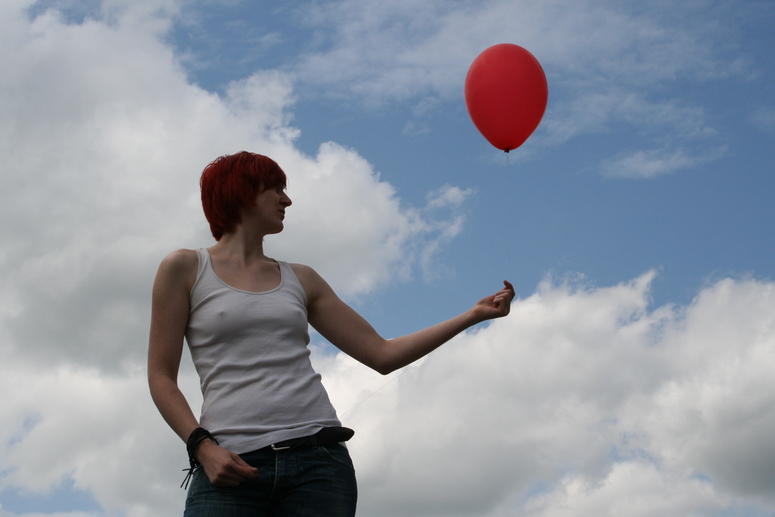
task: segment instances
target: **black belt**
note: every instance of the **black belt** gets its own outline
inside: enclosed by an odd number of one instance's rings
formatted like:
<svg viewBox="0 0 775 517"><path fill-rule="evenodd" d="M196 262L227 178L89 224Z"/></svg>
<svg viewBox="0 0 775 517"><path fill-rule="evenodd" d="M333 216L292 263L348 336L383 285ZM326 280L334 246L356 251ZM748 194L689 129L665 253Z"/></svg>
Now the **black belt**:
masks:
<svg viewBox="0 0 775 517"><path fill-rule="evenodd" d="M285 440L265 447L265 449L270 449L274 451L286 450L298 447L310 447L320 445L331 445L337 443L348 441L355 434L354 430L344 427L327 427L322 429L316 434L304 437Z"/></svg>

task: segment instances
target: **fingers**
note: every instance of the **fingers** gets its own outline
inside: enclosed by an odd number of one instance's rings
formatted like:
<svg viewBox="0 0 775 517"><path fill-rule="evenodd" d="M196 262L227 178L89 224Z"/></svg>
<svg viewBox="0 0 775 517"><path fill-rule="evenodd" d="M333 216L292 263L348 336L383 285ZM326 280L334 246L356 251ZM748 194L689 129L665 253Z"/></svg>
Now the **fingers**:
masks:
<svg viewBox="0 0 775 517"><path fill-rule="evenodd" d="M246 462L239 456L235 454L235 463L240 467L247 477L253 478L258 477L258 468L254 467L250 465Z"/></svg>
<svg viewBox="0 0 775 517"><path fill-rule="evenodd" d="M504 284L504 288L497 294L502 294L504 297L509 299L509 301L514 298L515 294L515 292L514 288L512 284L506 280L503 281Z"/></svg>
<svg viewBox="0 0 775 517"><path fill-rule="evenodd" d="M476 322L480 322L491 319L505 316L510 313L511 303L515 296L515 292L512 284L504 279L504 287L494 294L486 297L478 301L472 308L474 318Z"/></svg>
<svg viewBox="0 0 775 517"><path fill-rule="evenodd" d="M232 452L231 461L222 466L219 478L231 486L236 486L243 482L245 479L258 477L258 469L249 465L238 455Z"/></svg>
<svg viewBox="0 0 775 517"><path fill-rule="evenodd" d="M496 296L512 296L512 298L515 294L515 291L513 285L509 282L505 280L503 281L504 287L496 293Z"/></svg>
<svg viewBox="0 0 775 517"><path fill-rule="evenodd" d="M234 487L238 486L244 481L249 478L256 478L258 475L258 470L248 466L247 468L233 463L233 464L223 466L222 470L217 471L211 478L211 482L213 485L222 487L227 486Z"/></svg>
<svg viewBox="0 0 775 517"><path fill-rule="evenodd" d="M512 284L506 280L503 280L504 288L496 293L493 298L493 304L501 313L501 315L509 314L511 302L515 295L515 292Z"/></svg>
<svg viewBox="0 0 775 517"><path fill-rule="evenodd" d="M204 463L205 471L211 483L216 486L227 487L234 487L240 485L245 479L258 477L258 469L249 465L237 454L220 447L218 457L213 458L212 462Z"/></svg>

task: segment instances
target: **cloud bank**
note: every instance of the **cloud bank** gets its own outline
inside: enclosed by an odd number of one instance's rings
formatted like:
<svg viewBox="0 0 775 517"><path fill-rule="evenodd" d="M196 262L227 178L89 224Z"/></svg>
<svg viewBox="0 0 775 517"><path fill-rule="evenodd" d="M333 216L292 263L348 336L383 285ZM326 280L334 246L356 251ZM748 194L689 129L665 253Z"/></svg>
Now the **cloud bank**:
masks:
<svg viewBox="0 0 775 517"><path fill-rule="evenodd" d="M775 510L775 494L771 483L775 454L770 433L775 420L775 384L770 373L775 356L775 285L765 282L724 279L702 290L689 307L649 307L649 288L653 273L616 286L597 288L576 284L543 283L531 297L514 302L511 317L466 333L417 364L385 379L345 356L316 347L315 362L346 425L358 430L350 448L358 470L361 496L360 514L374 516L428 515L507 516L622 515L766 515ZM177 488L184 457L179 443L157 415L147 394L142 369L116 375L82 367L34 368L3 361L2 391L14 395L2 399L4 486L40 492L70 478L78 489L88 490L110 515L172 515L180 512L183 492ZM189 370L181 380L196 405L197 381Z"/></svg>
<svg viewBox="0 0 775 517"><path fill-rule="evenodd" d="M649 286L654 274L650 272L630 282L606 288L544 282L533 296L514 303L510 317L461 336L357 406L344 419L362 431L352 446L364 489L363 504L374 515L644 515L749 515L739 509L749 505L764 513L775 510L775 492L772 485L775 451L768 434L775 423L775 397L770 372L775 356L775 291L771 283L724 279L704 289L689 307L649 307ZM362 384L349 360L339 357L323 370L336 379L332 392L341 398L340 408L355 403L346 387Z"/></svg>

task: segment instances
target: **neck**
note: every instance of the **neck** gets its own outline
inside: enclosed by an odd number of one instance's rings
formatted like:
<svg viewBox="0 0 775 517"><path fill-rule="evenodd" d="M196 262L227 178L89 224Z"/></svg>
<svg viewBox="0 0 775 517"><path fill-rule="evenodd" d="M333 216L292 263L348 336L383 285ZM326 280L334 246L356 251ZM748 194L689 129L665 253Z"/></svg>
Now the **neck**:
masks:
<svg viewBox="0 0 775 517"><path fill-rule="evenodd" d="M263 235L245 231L243 226L240 225L232 232L224 234L218 242L210 248L211 252L228 255L239 260L244 264L256 261L267 260L266 256L263 249Z"/></svg>

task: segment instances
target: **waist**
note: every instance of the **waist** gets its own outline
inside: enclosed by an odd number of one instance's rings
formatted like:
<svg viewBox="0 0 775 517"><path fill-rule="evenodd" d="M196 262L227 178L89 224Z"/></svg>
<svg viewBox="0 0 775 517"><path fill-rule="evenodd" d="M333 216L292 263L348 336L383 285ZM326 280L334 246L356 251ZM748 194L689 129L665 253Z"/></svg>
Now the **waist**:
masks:
<svg viewBox="0 0 775 517"><path fill-rule="evenodd" d="M269 445L258 451L277 451L288 450L300 447L309 447L331 445L337 443L345 442L352 438L355 432L351 429L344 427L325 427L316 433L309 436L285 440Z"/></svg>

